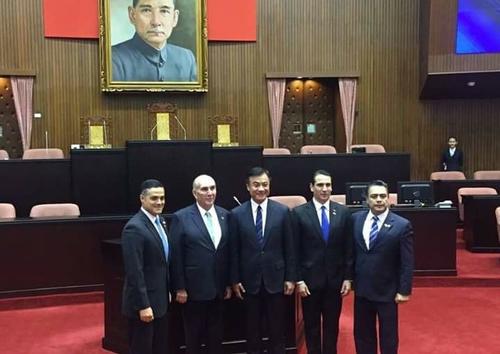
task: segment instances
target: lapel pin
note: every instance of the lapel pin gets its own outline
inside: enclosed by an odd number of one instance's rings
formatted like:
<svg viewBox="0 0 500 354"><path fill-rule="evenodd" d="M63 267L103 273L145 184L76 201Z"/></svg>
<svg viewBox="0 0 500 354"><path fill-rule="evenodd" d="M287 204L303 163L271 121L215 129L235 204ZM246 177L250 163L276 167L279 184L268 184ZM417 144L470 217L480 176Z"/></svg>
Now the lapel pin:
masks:
<svg viewBox="0 0 500 354"><path fill-rule="evenodd" d="M389 224L384 224L384 227L389 228L392 226Z"/></svg>

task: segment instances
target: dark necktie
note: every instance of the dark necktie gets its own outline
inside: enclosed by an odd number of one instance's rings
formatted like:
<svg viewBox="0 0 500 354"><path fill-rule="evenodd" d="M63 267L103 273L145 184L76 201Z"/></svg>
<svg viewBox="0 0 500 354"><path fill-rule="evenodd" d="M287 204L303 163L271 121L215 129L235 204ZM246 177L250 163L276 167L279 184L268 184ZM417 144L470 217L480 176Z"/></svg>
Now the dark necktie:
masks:
<svg viewBox="0 0 500 354"><path fill-rule="evenodd" d="M156 217L155 222L156 227L163 245L166 260L168 260L169 248L167 236L165 231L162 225L161 226L160 218L158 217Z"/></svg>
<svg viewBox="0 0 500 354"><path fill-rule="evenodd" d="M321 226L323 238L326 241L324 242L328 242L329 234L329 223L328 218L326 212L326 207L323 205L321 208Z"/></svg>
<svg viewBox="0 0 500 354"><path fill-rule="evenodd" d="M373 216L372 219L373 221L370 229L369 238L369 249L371 249L378 235L378 222L379 218L377 216Z"/></svg>
<svg viewBox="0 0 500 354"><path fill-rule="evenodd" d="M261 206L258 206L257 208L256 223L255 223L257 239L258 242L261 247L263 246L263 241L264 239L263 234L263 230L262 225L263 227L262 220L262 210Z"/></svg>

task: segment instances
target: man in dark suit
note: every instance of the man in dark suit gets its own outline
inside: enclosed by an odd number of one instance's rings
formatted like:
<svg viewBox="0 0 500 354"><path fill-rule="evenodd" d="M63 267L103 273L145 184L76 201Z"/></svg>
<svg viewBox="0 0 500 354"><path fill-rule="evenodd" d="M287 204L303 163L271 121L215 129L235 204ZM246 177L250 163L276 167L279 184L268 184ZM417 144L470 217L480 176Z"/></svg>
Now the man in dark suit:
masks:
<svg viewBox="0 0 500 354"><path fill-rule="evenodd" d="M216 184L213 178L207 175L199 175L193 182L193 193L196 203L176 212L173 217L171 227L171 237L173 244L174 255L172 265L173 286L176 291L176 300L183 305L183 314L186 348L186 354L201 354L201 343L205 342L208 354L222 354L223 324L223 299L228 299L231 295L231 289L229 279L229 243L228 211L215 205L216 193Z"/></svg>
<svg viewBox="0 0 500 354"><path fill-rule="evenodd" d="M441 156L441 164L443 171L463 171L463 154L462 150L457 147L458 141L456 137L450 136L448 140L448 148L444 150Z"/></svg>
<svg viewBox="0 0 500 354"><path fill-rule="evenodd" d="M256 354L261 353L261 318L265 315L269 337L268 354L285 354L285 299L284 295L291 295L294 289L295 277L294 243L289 209L283 205L268 199L270 188L270 176L268 171L260 167L253 167L247 175L246 184L251 200L232 210L230 218L231 256L231 278L233 285L233 290L237 297L244 300L246 316L246 333L248 350L248 354Z"/></svg>
<svg viewBox="0 0 500 354"><path fill-rule="evenodd" d="M163 220L160 216L165 204L165 195L164 188L158 180L147 180L142 183L140 196L141 210L131 218L124 228L122 234L122 249L125 274L122 304L122 313L129 318L129 346L131 354L165 354L167 349L167 320L166 315L169 298L169 245Z"/></svg>
<svg viewBox="0 0 500 354"><path fill-rule="evenodd" d="M310 187L313 197L308 203L295 208L292 213L292 218L297 240L297 253L298 275L297 290L302 299L306 341L308 354L332 354L337 353L337 340L339 329L339 321L342 305L342 297L348 294L351 288L352 272L352 240L351 213L346 207L337 203L330 201L332 190L332 182L330 174L323 170L319 170L314 173ZM320 338L323 332L323 344Z"/></svg>
<svg viewBox="0 0 500 354"><path fill-rule="evenodd" d="M396 354L398 350L398 304L407 302L410 298L414 266L413 245L413 234L412 227L409 221L391 212L388 208L388 188L385 182L378 180L368 184L366 200L370 209L366 211L361 211L353 214L354 253L355 257L354 276L355 305L354 310L354 335L357 354L377 354L377 338L376 321L378 316L380 349L382 354Z"/></svg>

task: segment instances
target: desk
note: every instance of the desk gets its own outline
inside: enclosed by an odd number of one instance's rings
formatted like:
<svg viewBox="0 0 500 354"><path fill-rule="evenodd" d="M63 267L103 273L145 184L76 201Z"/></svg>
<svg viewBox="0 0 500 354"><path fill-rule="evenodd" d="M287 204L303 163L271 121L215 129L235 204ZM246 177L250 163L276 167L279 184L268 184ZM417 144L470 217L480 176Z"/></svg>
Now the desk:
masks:
<svg viewBox="0 0 500 354"><path fill-rule="evenodd" d="M105 330L102 345L104 349L120 353L127 353L127 320L121 313L121 301L123 282L123 273L121 244L119 240L107 240L102 242L102 250L104 262L104 290L105 312ZM245 329L243 320L244 312L243 304L240 300L233 298L226 302L224 321L224 353L240 353L245 351ZM183 330L181 308L179 304L174 303L169 305L168 322L169 353L175 354L184 352L184 334ZM291 295L287 304L286 339L287 353L296 353L295 322L295 298Z"/></svg>
<svg viewBox="0 0 500 354"><path fill-rule="evenodd" d="M14 203L18 217L27 217L32 206L39 203L72 202L79 204L83 216L91 216L133 214L139 206L138 191L140 183L146 178L160 179L166 187L167 199L165 213L171 213L192 203L192 180L200 173L212 174L217 181L219 194L218 202L220 206L230 209L236 206L233 195L242 201L249 199L244 183L246 174L250 167L261 165L270 170L272 177L271 194L276 195L301 195L310 198L309 185L312 173L318 169L325 169L332 173L335 193L343 194L346 182L365 182L374 179L383 179L388 182L392 191L396 191L396 183L400 180L410 180L410 155L404 153L262 156L262 147L256 146L213 148L210 141L129 141L125 149L105 149L71 150L70 160L12 160L0 161L0 175L2 179L0 186L0 202Z"/></svg>
<svg viewBox="0 0 500 354"><path fill-rule="evenodd" d="M469 251L476 252L500 252L500 244L498 238L495 213L496 207L500 206L500 196L496 195L469 195L463 197L464 207L464 236L466 243L466 247Z"/></svg>
<svg viewBox="0 0 500 354"><path fill-rule="evenodd" d="M456 208L435 208L392 208L391 210L410 221L413 227L414 233L415 275L457 275L456 260Z"/></svg>
<svg viewBox="0 0 500 354"><path fill-rule="evenodd" d="M490 187L496 189L500 195L500 180L433 180L434 195L435 203L445 200L451 200L454 206L458 206L458 198L457 193L459 188L466 187Z"/></svg>
<svg viewBox="0 0 500 354"><path fill-rule="evenodd" d="M367 182L377 179L381 179L388 183L390 190L396 192L398 181L408 181L410 177L410 155L403 153L395 153L373 154L330 154L267 156L263 156L264 167L270 171L272 177L271 188L272 195L301 195L309 199L311 195L309 187L313 173L319 169L327 170L332 176L334 194L344 194L346 182Z"/></svg>
<svg viewBox="0 0 500 354"><path fill-rule="evenodd" d="M72 291L81 291L101 289L103 282L102 258L100 248L100 244L102 240L114 237L120 237L122 229L130 216L106 217L83 217L71 219L43 220L21 220L0 222L0 298Z"/></svg>

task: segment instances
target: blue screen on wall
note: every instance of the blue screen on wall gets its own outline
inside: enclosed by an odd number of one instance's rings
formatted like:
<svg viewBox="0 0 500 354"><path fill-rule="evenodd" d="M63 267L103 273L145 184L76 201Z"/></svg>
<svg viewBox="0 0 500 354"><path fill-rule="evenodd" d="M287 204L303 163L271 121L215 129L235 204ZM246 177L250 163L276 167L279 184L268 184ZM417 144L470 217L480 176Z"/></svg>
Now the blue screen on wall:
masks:
<svg viewBox="0 0 500 354"><path fill-rule="evenodd" d="M487 53L495 53L500 52L500 0L458 0L457 28L456 43L456 54L462 54Z"/></svg>

